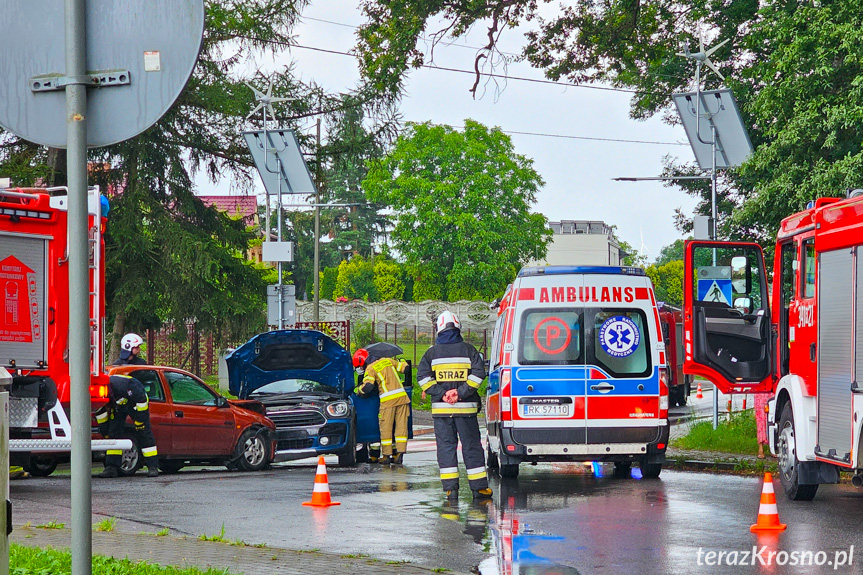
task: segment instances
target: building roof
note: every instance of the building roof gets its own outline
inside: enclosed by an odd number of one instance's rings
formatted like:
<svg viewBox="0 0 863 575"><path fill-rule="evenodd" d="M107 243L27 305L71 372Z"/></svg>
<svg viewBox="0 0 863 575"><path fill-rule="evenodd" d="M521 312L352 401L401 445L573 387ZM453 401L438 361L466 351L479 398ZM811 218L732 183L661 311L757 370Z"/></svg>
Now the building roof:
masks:
<svg viewBox="0 0 863 575"><path fill-rule="evenodd" d="M230 217L241 218L248 224L253 224L257 213L257 198L251 194L246 196L198 196L205 205L214 207L218 210L227 213Z"/></svg>

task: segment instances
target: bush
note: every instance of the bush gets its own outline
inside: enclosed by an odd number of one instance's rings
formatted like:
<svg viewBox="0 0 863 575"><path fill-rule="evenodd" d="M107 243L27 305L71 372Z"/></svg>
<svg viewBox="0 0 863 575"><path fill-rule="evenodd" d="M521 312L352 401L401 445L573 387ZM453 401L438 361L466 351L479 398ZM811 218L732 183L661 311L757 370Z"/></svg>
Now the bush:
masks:
<svg viewBox="0 0 863 575"><path fill-rule="evenodd" d="M333 300L333 294L338 276L339 270L338 268L325 268L320 275L320 300Z"/></svg>
<svg viewBox="0 0 863 575"><path fill-rule="evenodd" d="M383 257L379 257L374 265L374 278L373 282L380 301L384 301L401 299L405 292L405 284L401 267L396 262L383 259Z"/></svg>
<svg viewBox="0 0 863 575"><path fill-rule="evenodd" d="M364 322L351 322L351 344L352 350L358 349L379 341L379 339L372 329L373 325L371 321Z"/></svg>

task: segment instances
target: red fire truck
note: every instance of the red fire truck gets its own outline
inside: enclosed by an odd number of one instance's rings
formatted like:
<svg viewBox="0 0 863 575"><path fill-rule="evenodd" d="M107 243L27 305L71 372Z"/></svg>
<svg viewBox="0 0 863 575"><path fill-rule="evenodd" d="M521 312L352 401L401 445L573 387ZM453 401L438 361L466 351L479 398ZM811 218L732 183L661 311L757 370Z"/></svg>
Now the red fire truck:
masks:
<svg viewBox="0 0 863 575"><path fill-rule="evenodd" d="M686 245L685 274L685 372L711 380L724 393L776 393L769 405L768 432L771 451L778 456L781 482L787 497L793 500L812 500L820 483L838 483L840 471L853 472L853 485L863 487L863 452L860 448L863 418L863 324L863 238L863 196L844 198L822 198L809 203L806 210L783 219L776 242L772 286L769 292L762 250L758 244L690 241Z"/></svg>
<svg viewBox="0 0 863 575"><path fill-rule="evenodd" d="M4 299L3 314L0 320L0 366L11 374L10 399L10 464L29 466L30 454L68 452L71 447L71 429L63 405L68 405L70 397L70 379L68 359L69 322L69 273L67 243L67 195L60 195L66 188L44 189L0 189L0 292ZM103 234L106 220L102 215L104 207L97 187L89 191L90 302L72 302L72 305L88 305L90 310L91 390L102 394L107 388L107 377L104 373L104 249ZM100 440L92 442L94 450L126 446L126 440Z"/></svg>
<svg viewBox="0 0 863 575"><path fill-rule="evenodd" d="M662 302L657 302L657 308L659 313L660 325L665 342L667 362L669 395L669 406L686 406L691 390L691 379L689 375L684 374L683 367L684 360L683 347L683 315L680 309Z"/></svg>

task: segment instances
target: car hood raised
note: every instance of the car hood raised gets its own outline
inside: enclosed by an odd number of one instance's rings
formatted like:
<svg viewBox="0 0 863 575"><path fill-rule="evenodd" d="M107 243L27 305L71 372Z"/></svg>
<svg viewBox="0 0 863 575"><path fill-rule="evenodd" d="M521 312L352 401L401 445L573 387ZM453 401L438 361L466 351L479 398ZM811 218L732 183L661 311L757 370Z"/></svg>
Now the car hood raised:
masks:
<svg viewBox="0 0 863 575"><path fill-rule="evenodd" d="M353 388L353 370L350 354L340 345L325 334L314 330L277 330L257 335L225 357L228 369L230 392L240 398L247 398L250 393L271 382L292 378L312 380L339 390L342 397L347 397Z"/></svg>

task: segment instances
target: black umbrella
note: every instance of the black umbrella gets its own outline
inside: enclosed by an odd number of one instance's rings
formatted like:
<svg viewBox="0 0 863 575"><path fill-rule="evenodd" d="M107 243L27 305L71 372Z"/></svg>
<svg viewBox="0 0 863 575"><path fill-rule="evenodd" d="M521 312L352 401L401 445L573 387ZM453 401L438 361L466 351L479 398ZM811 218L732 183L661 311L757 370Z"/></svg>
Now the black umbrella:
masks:
<svg viewBox="0 0 863 575"><path fill-rule="evenodd" d="M377 342L369 345L364 348L369 354L370 359L371 358L395 357L404 353L402 348L396 345L385 342Z"/></svg>

